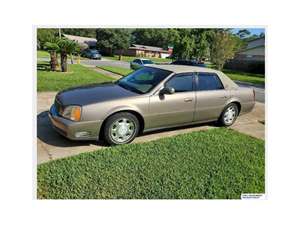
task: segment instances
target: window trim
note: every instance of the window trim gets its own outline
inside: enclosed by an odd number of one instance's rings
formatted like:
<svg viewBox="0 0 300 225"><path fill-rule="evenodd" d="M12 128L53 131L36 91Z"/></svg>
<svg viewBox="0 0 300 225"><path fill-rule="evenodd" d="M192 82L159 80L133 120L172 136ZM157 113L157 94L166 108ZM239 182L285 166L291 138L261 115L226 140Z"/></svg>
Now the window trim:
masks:
<svg viewBox="0 0 300 225"><path fill-rule="evenodd" d="M225 89L224 85L219 76L217 73L209 72L196 72L195 75L195 87L196 85L195 91L199 92L212 91L224 91ZM199 88L199 77L201 73L209 74L214 75L216 76L222 86L222 89L205 90L201 90L197 89Z"/></svg>
<svg viewBox="0 0 300 225"><path fill-rule="evenodd" d="M179 92L174 91L176 92L172 95L177 94L184 93L195 92L196 90L196 79L195 72L183 72L181 73L176 73L165 80L165 81L162 87L164 87L162 88L166 87L166 83L170 81L172 79L177 76L179 76L183 74L191 74L192 76L192 89L191 91Z"/></svg>

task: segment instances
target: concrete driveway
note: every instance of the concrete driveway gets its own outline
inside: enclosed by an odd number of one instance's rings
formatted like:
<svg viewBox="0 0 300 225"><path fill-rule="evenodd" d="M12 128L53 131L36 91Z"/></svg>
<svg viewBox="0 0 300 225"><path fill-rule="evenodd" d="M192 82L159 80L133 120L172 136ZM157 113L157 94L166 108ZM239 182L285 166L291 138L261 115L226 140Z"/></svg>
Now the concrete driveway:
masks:
<svg viewBox="0 0 300 225"><path fill-rule="evenodd" d="M93 151L101 148L105 149L104 144L90 141L83 141L79 142L71 141L61 136L52 129L48 116L48 110L53 102L56 92L42 92L37 94L37 158L38 164L52 160L66 157L85 152ZM265 117L265 105L261 103L256 103L254 110L250 113L239 117L236 122L231 128L254 137L264 139L265 135L265 125L259 121L264 121ZM204 125L191 126L175 129L170 129L158 132L153 132L137 137L134 141L134 143L139 143L159 139L164 137L168 137L189 132L210 129L218 129L212 124L202 124Z"/></svg>

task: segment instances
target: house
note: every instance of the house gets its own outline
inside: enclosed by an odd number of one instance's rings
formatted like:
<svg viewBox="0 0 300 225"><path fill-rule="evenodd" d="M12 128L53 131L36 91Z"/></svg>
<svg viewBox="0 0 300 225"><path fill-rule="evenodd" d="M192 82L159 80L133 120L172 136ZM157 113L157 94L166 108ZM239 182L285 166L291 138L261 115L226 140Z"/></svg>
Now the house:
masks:
<svg viewBox="0 0 300 225"><path fill-rule="evenodd" d="M64 34L63 35L64 37L68 39L76 42L84 48L92 48L90 49L96 48L97 43L97 39L96 38L92 38L79 36Z"/></svg>
<svg viewBox="0 0 300 225"><path fill-rule="evenodd" d="M172 48L167 49L169 50L164 50L163 48L151 46L142 45L136 44L132 44L132 46L125 50L117 50L113 53L118 54L120 54L121 52L122 55L138 57L150 57L161 58L165 58L169 57L172 53Z"/></svg>
<svg viewBox="0 0 300 225"><path fill-rule="evenodd" d="M246 48L238 52L233 59L228 61L223 68L238 70L246 72L260 73L264 74L265 70L265 37L262 37L249 41Z"/></svg>
<svg viewBox="0 0 300 225"><path fill-rule="evenodd" d="M243 50L237 53L235 57L236 59L252 61L265 61L265 39L263 36L262 38L258 38L254 40L248 42L246 49Z"/></svg>

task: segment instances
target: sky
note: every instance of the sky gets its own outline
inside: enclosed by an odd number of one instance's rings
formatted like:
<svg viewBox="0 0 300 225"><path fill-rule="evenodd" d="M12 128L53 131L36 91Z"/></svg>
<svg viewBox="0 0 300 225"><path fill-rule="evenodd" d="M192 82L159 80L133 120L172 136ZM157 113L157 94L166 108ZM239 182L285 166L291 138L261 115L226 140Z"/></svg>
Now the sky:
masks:
<svg viewBox="0 0 300 225"><path fill-rule="evenodd" d="M233 31L233 33L237 33L240 29L246 29L250 31L252 35L253 34L255 34L259 35L262 31L264 34L265 30L264 28L234 28Z"/></svg>

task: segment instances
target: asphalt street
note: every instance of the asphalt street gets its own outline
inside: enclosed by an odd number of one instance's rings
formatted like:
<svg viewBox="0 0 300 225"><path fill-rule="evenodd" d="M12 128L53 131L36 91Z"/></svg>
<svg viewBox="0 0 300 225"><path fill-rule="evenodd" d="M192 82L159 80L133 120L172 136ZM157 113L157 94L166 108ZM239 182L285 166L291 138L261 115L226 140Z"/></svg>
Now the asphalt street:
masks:
<svg viewBox="0 0 300 225"><path fill-rule="evenodd" d="M112 66L119 67L123 68L130 69L130 63L123 61L111 60L103 58L100 60L81 60L81 63L88 65L95 66Z"/></svg>

